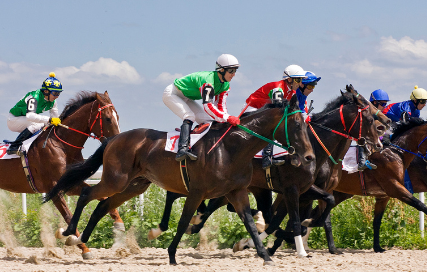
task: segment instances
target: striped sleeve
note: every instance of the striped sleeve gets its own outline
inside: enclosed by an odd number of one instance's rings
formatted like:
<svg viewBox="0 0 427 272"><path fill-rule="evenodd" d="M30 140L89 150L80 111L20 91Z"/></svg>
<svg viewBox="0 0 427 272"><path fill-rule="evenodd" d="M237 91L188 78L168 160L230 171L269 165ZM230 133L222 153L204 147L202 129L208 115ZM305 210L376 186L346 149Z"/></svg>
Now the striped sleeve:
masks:
<svg viewBox="0 0 427 272"><path fill-rule="evenodd" d="M229 116L230 116L227 111L226 104L226 100L229 91L225 91L214 97L216 98L214 103L207 103L203 104L203 105L205 112L215 120L219 122L226 122Z"/></svg>

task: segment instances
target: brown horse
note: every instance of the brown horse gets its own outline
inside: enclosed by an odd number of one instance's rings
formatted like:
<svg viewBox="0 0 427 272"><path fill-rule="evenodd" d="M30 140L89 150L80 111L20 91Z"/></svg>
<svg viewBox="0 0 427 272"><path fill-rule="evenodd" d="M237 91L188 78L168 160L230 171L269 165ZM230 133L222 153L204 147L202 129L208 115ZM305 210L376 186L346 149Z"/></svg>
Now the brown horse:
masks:
<svg viewBox="0 0 427 272"><path fill-rule="evenodd" d="M60 117L62 124L68 126L69 130L63 127L50 127L43 131L33 143L28 152L28 160L34 183L28 182L22 166L21 159L17 158L0 160L0 167L1 171L0 180L0 188L6 190L17 193L47 193L52 189L58 180L66 170L67 166L83 160L81 149L87 140L91 132L98 138L110 137L120 132L117 113L109 97L107 91L103 94L88 92L80 92L76 98L69 101L65 107ZM54 203L66 222L70 223L72 214L68 208L65 200L62 196L54 199ZM115 226L120 229L125 229L123 223L117 211L113 210L110 214L115 221ZM84 243L78 246L82 251L82 255L84 259L88 259L92 258L91 253ZM82 188L89 185L83 183L67 193L70 195L79 195ZM77 231L73 232L78 235Z"/></svg>
<svg viewBox="0 0 427 272"><path fill-rule="evenodd" d="M250 183L252 175L252 159L256 153L264 147L266 142L247 130L251 130L268 139L276 138L280 143L291 142L302 164L310 163L315 158L308 137L305 124L295 96L290 102L286 101L281 104L271 104L241 119L241 126L232 128L211 153L207 154L208 150L224 133L229 128L229 124L214 124L211 129L192 149L198 156L198 160L186 162L190 179L189 192L185 187L180 174L181 165L175 161L175 154L165 151L166 133L148 129L137 129L120 134L105 143L82 165L72 169L65 174L51 192L46 196L47 201L62 191L69 189L72 184L79 184L89 173L103 164L103 173L101 182L93 187L84 189L78 201L75 213L66 231L61 234L65 236L73 234L84 206L90 201L102 197L108 197L108 199L99 203L83 233L78 239L72 236L68 239L71 244L86 242L97 223L109 210L118 206L128 199L145 191L152 182L169 191L188 195L178 227L177 232L168 250L170 264L176 264L176 249L196 209L204 199L216 198L225 195L232 204L244 223L246 228L254 239L258 255L263 258L265 264L273 264L258 236L250 210L247 188Z"/></svg>
<svg viewBox="0 0 427 272"><path fill-rule="evenodd" d="M287 211L290 204L285 202L293 198L289 193L294 187L303 198L307 193L312 198L321 198L330 203L330 209L334 206L333 197L313 184L317 167L318 168L329 159L328 155L323 149L310 130L309 136L316 155L316 162L298 167L292 166L292 156L286 156L284 165L271 169L271 186L267 184L265 177L266 173L261 166L261 160L257 159L253 160L254 171L251 183L248 188L254 195L257 201L257 208L261 210L267 224L270 224L271 210L271 189L279 193L279 198L283 203L276 203L280 211ZM367 142L374 145L374 151L381 148L376 131L377 127L373 126L373 116L377 111L372 111L369 102L359 95L347 90L347 93L330 102L322 112L313 116L313 121L322 125L326 129L316 128L319 137L327 148L332 154L332 158L338 158L342 151L342 145L346 145L349 139L327 129L344 132L344 127L349 126L355 121L359 121L359 109L367 109L362 112L363 120L361 126L359 122L349 133L352 137L367 136ZM173 201L177 198L183 196L168 191L165 207L165 212L157 229L150 230L148 238L153 239L168 229L168 223ZM196 225L190 226L186 233L198 233L210 215L218 208L228 203L228 199L222 198L209 201L208 207L203 211L203 215L198 215L201 221ZM291 213L289 221L293 228L292 239L300 234L295 232L295 227L300 227L300 222L293 219L296 215ZM235 245L234 250L240 250L249 245L247 239ZM342 114L338 111L342 105ZM348 125L342 125L342 119ZM232 207L228 206L228 210L232 211ZM258 210L251 213L256 215ZM299 202L295 199L291 203Z"/></svg>
<svg viewBox="0 0 427 272"><path fill-rule="evenodd" d="M412 119L409 124L400 124L393 135L392 145L386 147L383 151L370 155L370 160L379 167L375 170L364 170L364 189L361 183L359 173L354 173L350 174L345 171L339 171L338 176L339 183L334 188L334 195L336 199L336 205L349 198L354 195L369 196L374 196L376 200L375 204L373 225L374 231L374 252L382 252L385 250L380 246L379 235L381 221L388 202L391 197L398 199L407 204L425 213L427 212L427 207L410 193L404 186L404 172L411 164L412 166L407 170L414 184L414 191L419 192L425 191L427 187L424 181L426 171L424 162L427 146L426 138L427 132L427 123L419 119ZM331 227L329 223L325 229L328 233L328 239L333 239L331 232ZM417 159L413 166L411 163L416 156L423 156Z"/></svg>

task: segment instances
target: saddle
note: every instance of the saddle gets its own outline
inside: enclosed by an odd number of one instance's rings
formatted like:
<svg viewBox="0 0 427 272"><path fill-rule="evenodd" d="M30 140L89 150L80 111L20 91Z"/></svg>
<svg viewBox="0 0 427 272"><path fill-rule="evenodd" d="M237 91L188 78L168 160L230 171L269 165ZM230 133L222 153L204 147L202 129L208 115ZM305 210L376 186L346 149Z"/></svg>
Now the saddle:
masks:
<svg viewBox="0 0 427 272"><path fill-rule="evenodd" d="M200 134L204 132L205 130L209 128L210 124L208 123L202 123L204 124L200 124L195 127L190 133L191 134ZM180 128L175 128L175 132L176 131L180 132Z"/></svg>

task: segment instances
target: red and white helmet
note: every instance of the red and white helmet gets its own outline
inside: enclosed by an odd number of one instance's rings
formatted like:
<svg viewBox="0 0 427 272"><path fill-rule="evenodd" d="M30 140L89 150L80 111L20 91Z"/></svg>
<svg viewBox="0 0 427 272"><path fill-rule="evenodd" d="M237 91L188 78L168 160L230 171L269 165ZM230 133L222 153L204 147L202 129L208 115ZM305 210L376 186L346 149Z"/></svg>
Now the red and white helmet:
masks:
<svg viewBox="0 0 427 272"><path fill-rule="evenodd" d="M283 75L283 79L292 78L306 78L306 71L304 71L304 69L298 65L288 65L290 66L286 67Z"/></svg>
<svg viewBox="0 0 427 272"><path fill-rule="evenodd" d="M214 70L218 70L224 68L224 69L229 68L237 68L240 66L238 61L237 58L230 54L221 54L223 55L219 56L216 62L216 69Z"/></svg>

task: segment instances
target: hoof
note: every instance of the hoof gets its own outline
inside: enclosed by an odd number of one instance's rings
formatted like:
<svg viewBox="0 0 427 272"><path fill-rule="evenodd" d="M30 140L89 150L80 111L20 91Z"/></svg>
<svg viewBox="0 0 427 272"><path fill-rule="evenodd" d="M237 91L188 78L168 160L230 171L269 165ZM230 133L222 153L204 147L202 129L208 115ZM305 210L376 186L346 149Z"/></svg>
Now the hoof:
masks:
<svg viewBox="0 0 427 272"><path fill-rule="evenodd" d="M76 235L72 235L70 236L69 236L65 242L65 245L70 246L79 245L77 244L82 244L81 240L79 240L81 239L75 236Z"/></svg>
<svg viewBox="0 0 427 272"><path fill-rule="evenodd" d="M195 216L193 216L190 222L190 224L195 225L197 225L201 223L202 222L201 218L202 214L199 213Z"/></svg>
<svg viewBox="0 0 427 272"><path fill-rule="evenodd" d="M125 232L125 228L124 223L114 223L113 226L114 229L117 230Z"/></svg>
<svg viewBox="0 0 427 272"><path fill-rule="evenodd" d="M94 258L93 254L90 252L85 252L87 253L83 253L82 256L84 260L90 260Z"/></svg>
<svg viewBox="0 0 427 272"><path fill-rule="evenodd" d="M378 248L374 248L374 251L377 253L382 253L386 251L386 250L380 247Z"/></svg>
<svg viewBox="0 0 427 272"><path fill-rule="evenodd" d="M311 223L312 225L313 219L306 219L300 224L305 227L310 227Z"/></svg>
<svg viewBox="0 0 427 272"><path fill-rule="evenodd" d="M331 249L333 250L329 250L330 253L336 255L340 255L344 253L336 249Z"/></svg>
<svg viewBox="0 0 427 272"><path fill-rule="evenodd" d="M245 238L243 239L242 239L238 242L234 244L233 249L233 253L236 252L241 251L247 248L249 248L248 246L248 242L250 238Z"/></svg>
<svg viewBox="0 0 427 272"><path fill-rule="evenodd" d="M59 228L55 233L55 238L57 239L61 239L66 237L61 234L65 231L64 230L63 228Z"/></svg>
<svg viewBox="0 0 427 272"><path fill-rule="evenodd" d="M160 228L153 228L149 231L148 236L148 240L152 240L157 238L161 233L162 235L162 230L161 232Z"/></svg>
<svg viewBox="0 0 427 272"><path fill-rule="evenodd" d="M266 266L275 266L275 263L272 261L265 261L263 265Z"/></svg>

